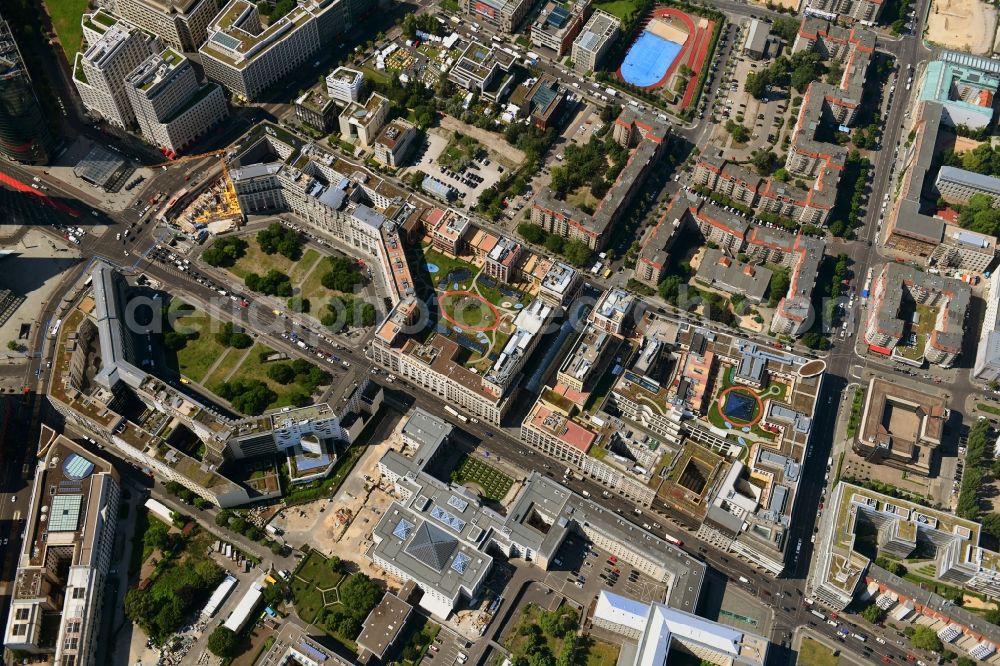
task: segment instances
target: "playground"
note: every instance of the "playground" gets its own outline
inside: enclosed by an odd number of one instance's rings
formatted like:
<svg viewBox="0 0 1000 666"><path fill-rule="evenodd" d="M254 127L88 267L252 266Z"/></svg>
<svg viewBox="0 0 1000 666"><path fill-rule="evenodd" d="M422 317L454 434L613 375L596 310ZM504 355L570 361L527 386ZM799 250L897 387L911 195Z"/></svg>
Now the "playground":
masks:
<svg viewBox="0 0 1000 666"><path fill-rule="evenodd" d="M693 16L673 7L659 7L650 14L638 37L630 47L618 71L618 76L627 83L646 90L653 90L666 87L676 75L678 79L670 90L685 90L679 106L684 109L692 102L696 86L692 84L697 81L704 68L716 22L703 17Z"/></svg>
<svg viewBox="0 0 1000 666"><path fill-rule="evenodd" d="M424 256L428 273L432 279L440 318L435 329L438 334L445 335L470 352L465 361L465 366L480 372L488 370L516 329L513 323L514 317L531 300L529 295L511 286L494 280L484 273L482 267L462 258L449 256L424 247Z"/></svg>

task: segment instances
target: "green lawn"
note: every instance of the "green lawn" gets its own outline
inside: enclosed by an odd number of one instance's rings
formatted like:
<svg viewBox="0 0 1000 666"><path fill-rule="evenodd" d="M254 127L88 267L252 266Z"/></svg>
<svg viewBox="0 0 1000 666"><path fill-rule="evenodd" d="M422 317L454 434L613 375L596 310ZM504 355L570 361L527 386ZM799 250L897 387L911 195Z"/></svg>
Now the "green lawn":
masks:
<svg viewBox="0 0 1000 666"><path fill-rule="evenodd" d="M311 304L314 308L318 308L321 303L326 303L339 292L322 287L322 277L329 272L328 268L321 265L316 268L299 286L298 295L311 300Z"/></svg>
<svg viewBox="0 0 1000 666"><path fill-rule="evenodd" d="M300 260L291 267L288 273L293 286L298 286L299 284L316 263L321 259L321 255L315 250L310 248L305 250ZM324 272L321 268L316 270L321 274Z"/></svg>
<svg viewBox="0 0 1000 666"><path fill-rule="evenodd" d="M325 606L332 605L331 598L336 596L335 592L328 592L337 588L342 580L343 576L331 570L327 559L316 551L311 551L304 560L293 576L291 585L293 600L298 614L303 621L312 624Z"/></svg>
<svg viewBox="0 0 1000 666"><path fill-rule="evenodd" d="M435 265L439 270L435 273L431 273L430 276L434 283L435 290L437 287L437 282L454 270L463 269L468 272L468 276L463 279L459 284L460 288L469 289L473 282L471 278L477 274L479 269L471 264L459 259L448 257L427 247L423 251L424 259L426 263ZM450 290L454 287L450 280L446 288Z"/></svg>
<svg viewBox="0 0 1000 666"><path fill-rule="evenodd" d="M991 414L1000 416L1000 408L982 403L977 403L976 408L984 412Z"/></svg>
<svg viewBox="0 0 1000 666"><path fill-rule="evenodd" d="M256 379L261 381L277 394L275 401L268 405L267 409L275 409L291 405L289 398L293 391L297 391L300 387L294 381L287 385L282 385L270 379L267 375L267 368L272 364L260 361L261 353L274 353L273 349L262 344L258 343L252 347L242 363L234 374L233 379L251 380ZM216 389L222 378L218 376L214 385L207 387L212 390Z"/></svg>
<svg viewBox="0 0 1000 666"><path fill-rule="evenodd" d="M530 303L531 297L527 294L507 286L505 288L517 294L516 298L503 293L498 289L486 286L481 280L477 280L476 285L479 293L494 305L499 307L503 307L502 303L509 303L512 305L519 303L526 306Z"/></svg>
<svg viewBox="0 0 1000 666"><path fill-rule="evenodd" d="M72 64L76 52L80 50L83 38L81 20L82 14L88 10L88 0L45 0L45 4L51 17L53 25L68 61Z"/></svg>
<svg viewBox="0 0 1000 666"><path fill-rule="evenodd" d="M243 349L228 348L224 353L223 357L213 371L207 376L203 378L202 384L207 387L215 386L225 380L229 374L239 363L243 358L247 351Z"/></svg>
<svg viewBox="0 0 1000 666"><path fill-rule="evenodd" d="M597 3L595 7L611 14L624 21L634 13L636 9L635 3L630 0L613 0L615 1L603 3Z"/></svg>
<svg viewBox="0 0 1000 666"><path fill-rule="evenodd" d="M288 274L296 263L277 253L269 255L262 251L254 236L243 237L247 242L247 248L245 254L231 267L227 270L243 280L250 273L264 274L273 269Z"/></svg>
<svg viewBox="0 0 1000 666"><path fill-rule="evenodd" d="M461 327L490 327L496 323L496 318L491 310L479 299L459 294L446 296L443 302L446 313Z"/></svg>
<svg viewBox="0 0 1000 666"><path fill-rule="evenodd" d="M184 376L195 382L201 382L208 370L218 357L227 349L217 341L215 335L222 327L220 323L201 311L191 310L186 314L175 319L173 325L174 330L178 332L194 333L188 337L185 347L176 352L178 371Z"/></svg>
<svg viewBox="0 0 1000 666"><path fill-rule="evenodd" d="M811 638L805 637L802 641L799 653L798 664L805 666L837 666L840 662L839 658L834 656L833 651Z"/></svg>
<svg viewBox="0 0 1000 666"><path fill-rule="evenodd" d="M327 559L316 551L312 550L296 573L297 576L308 580L313 583L315 587L321 590L325 590L337 587L343 578L342 575L331 570Z"/></svg>
<svg viewBox="0 0 1000 666"><path fill-rule="evenodd" d="M481 490L484 497L498 502L503 500L513 484L513 479L494 467L470 456L465 459L452 475L452 480L460 485L469 483L477 485Z"/></svg>
<svg viewBox="0 0 1000 666"><path fill-rule="evenodd" d="M620 652L619 646L594 639L588 637L581 641L576 663L580 666L615 666Z"/></svg>

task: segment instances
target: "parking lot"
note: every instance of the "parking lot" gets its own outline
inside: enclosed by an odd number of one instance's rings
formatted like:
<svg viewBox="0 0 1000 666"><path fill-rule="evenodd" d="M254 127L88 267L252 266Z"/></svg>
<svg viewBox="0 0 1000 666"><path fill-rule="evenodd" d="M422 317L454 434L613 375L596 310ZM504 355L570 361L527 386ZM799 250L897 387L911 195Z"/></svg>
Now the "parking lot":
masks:
<svg viewBox="0 0 1000 666"><path fill-rule="evenodd" d="M482 191L497 183L508 168L503 165L496 154L484 147L468 166L456 171L447 168L439 163L440 158L447 148L451 140L452 132L439 128L433 128L427 131L425 144L417 149L415 155L416 163L407 169L407 173L420 171L446 184L457 192L460 199L470 208L474 205Z"/></svg>
<svg viewBox="0 0 1000 666"><path fill-rule="evenodd" d="M729 153L732 160L747 160L754 150L761 148L779 153L783 150L781 143L783 136L790 136L794 120L789 109L789 97L798 95L793 89L790 94L777 89L759 101L744 90L743 83L749 74L767 68L774 60L770 59L757 61L743 55L738 48L733 48L734 54L722 71L715 74L719 77L713 110L718 121L712 141L724 146L729 138L729 133L725 128L727 121L739 122L750 131L750 140L744 145L731 147ZM742 26L733 39L735 44L740 44L745 37L746 26Z"/></svg>
<svg viewBox="0 0 1000 666"><path fill-rule="evenodd" d="M567 539L550 564L550 570L545 579L545 584L557 592L576 601L585 607L604 589L645 602L662 601L666 598L667 586L637 571L634 567L596 548L589 541L575 534Z"/></svg>

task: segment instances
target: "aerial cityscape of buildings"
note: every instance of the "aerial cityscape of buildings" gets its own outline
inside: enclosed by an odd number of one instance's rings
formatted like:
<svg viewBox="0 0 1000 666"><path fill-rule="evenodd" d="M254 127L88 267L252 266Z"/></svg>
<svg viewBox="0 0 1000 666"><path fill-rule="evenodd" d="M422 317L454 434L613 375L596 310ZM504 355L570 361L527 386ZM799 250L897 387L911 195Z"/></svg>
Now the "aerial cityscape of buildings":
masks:
<svg viewBox="0 0 1000 666"><path fill-rule="evenodd" d="M983 0L932 0L930 7L857 0L738 4L499 0L397 4L367 0L100 0L85 8L43 0L4 7L0 23L0 198L3 209L0 324L6 347L0 373L0 541L5 663L96 664L501 666L834 663L1000 663L1000 511L995 510L1000 429L1000 168L996 10Z"/></svg>

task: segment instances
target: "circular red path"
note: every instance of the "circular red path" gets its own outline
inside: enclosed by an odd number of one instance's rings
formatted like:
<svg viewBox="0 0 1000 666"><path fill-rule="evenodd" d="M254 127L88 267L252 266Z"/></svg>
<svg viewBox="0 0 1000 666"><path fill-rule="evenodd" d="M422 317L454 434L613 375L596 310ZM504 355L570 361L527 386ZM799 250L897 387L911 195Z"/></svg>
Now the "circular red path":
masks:
<svg viewBox="0 0 1000 666"><path fill-rule="evenodd" d="M470 291L448 291L441 295L438 300L441 314L446 320L465 331L482 332L494 331L498 326L500 322L500 314L494 305L478 294ZM464 296L472 298L479 301L490 309L494 318L494 323L489 326L469 326L456 321L452 317L445 306L445 299L452 296Z"/></svg>

